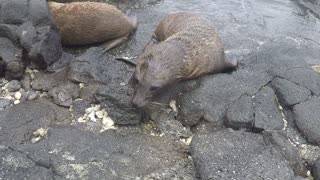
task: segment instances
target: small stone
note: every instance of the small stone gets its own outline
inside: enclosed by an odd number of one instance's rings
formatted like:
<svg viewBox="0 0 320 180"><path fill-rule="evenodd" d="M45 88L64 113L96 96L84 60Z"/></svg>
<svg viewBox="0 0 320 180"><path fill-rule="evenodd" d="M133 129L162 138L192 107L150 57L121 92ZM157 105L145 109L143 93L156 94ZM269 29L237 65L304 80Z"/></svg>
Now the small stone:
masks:
<svg viewBox="0 0 320 180"><path fill-rule="evenodd" d="M56 88L54 89L49 93L53 98L54 103L60 106L66 107L70 107L72 104L72 96L67 90L63 89Z"/></svg>
<svg viewBox="0 0 320 180"><path fill-rule="evenodd" d="M13 92L18 91L21 87L21 83L20 82L16 80L14 80L10 81L7 85L6 88L9 92Z"/></svg>
<svg viewBox="0 0 320 180"><path fill-rule="evenodd" d="M38 98L38 93L33 91L28 91L27 96L27 100L29 101L34 100Z"/></svg>
<svg viewBox="0 0 320 180"><path fill-rule="evenodd" d="M31 141L33 144L38 142L39 140L40 142L41 137L35 137L34 139L33 137Z"/></svg>
<svg viewBox="0 0 320 180"><path fill-rule="evenodd" d="M14 105L16 105L20 103L20 100L15 100L14 103Z"/></svg>
<svg viewBox="0 0 320 180"><path fill-rule="evenodd" d="M125 83L123 82L120 83L121 86L125 86Z"/></svg>
<svg viewBox="0 0 320 180"><path fill-rule="evenodd" d="M22 95L20 92L16 92L14 95L15 99L20 100Z"/></svg>

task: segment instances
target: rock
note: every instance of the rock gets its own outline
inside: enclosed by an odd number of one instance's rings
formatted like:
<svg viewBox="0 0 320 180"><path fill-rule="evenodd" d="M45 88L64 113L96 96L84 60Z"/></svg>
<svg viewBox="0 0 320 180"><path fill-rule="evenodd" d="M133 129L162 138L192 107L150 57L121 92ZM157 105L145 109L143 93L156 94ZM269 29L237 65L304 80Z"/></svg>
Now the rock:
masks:
<svg viewBox="0 0 320 180"><path fill-rule="evenodd" d="M310 90L312 93L316 95L320 95L320 74L313 70L309 67L308 69L306 68L298 68L290 69L281 73L278 74L281 78L286 79L298 85L306 88Z"/></svg>
<svg viewBox="0 0 320 180"><path fill-rule="evenodd" d="M48 66L46 70L49 72L55 72L59 71L63 68L67 68L69 65L71 61L72 63L75 59L75 56L69 53L67 53L63 52L63 53L59 59L55 62L49 66Z"/></svg>
<svg viewBox="0 0 320 180"><path fill-rule="evenodd" d="M78 129L67 127L58 127L56 128L50 128L48 132L49 136L35 144L30 144L19 146L19 150L25 153L36 162L45 165L54 169L56 174L59 174L61 179L72 177L75 179L83 178L88 179L103 179L107 177L110 179L124 179L128 178L145 179L144 177L153 177L157 175L162 175L159 177L166 177L173 173L181 179L194 179L194 170L192 164L186 155L186 151L185 147L164 137L157 137L139 133L130 133L127 135L122 135L112 130L105 131L104 133L98 135L91 132L78 130ZM184 163L187 167L182 166ZM93 151L88 149L95 149Z"/></svg>
<svg viewBox="0 0 320 180"><path fill-rule="evenodd" d="M157 106L158 105L149 105L146 110L146 111L150 117L150 119L154 120L157 125L157 127L160 131L161 134L166 135L176 140L180 140L180 138L188 138L193 135L192 134L189 128L184 127L181 122L177 121L175 118L176 112L175 112L171 109L166 108Z"/></svg>
<svg viewBox="0 0 320 180"><path fill-rule="evenodd" d="M320 158L315 162L317 163L313 164L312 173L315 180L319 180L320 178Z"/></svg>
<svg viewBox="0 0 320 180"><path fill-rule="evenodd" d="M54 103L60 106L67 107L71 106L72 102L72 97L70 93L64 89L56 88L55 88L49 92L49 95L53 97L53 99Z"/></svg>
<svg viewBox="0 0 320 180"><path fill-rule="evenodd" d="M0 37L7 38L12 42L13 42L13 44L17 45L19 41L19 38L17 32L17 28L19 28L15 25L4 24L0 24Z"/></svg>
<svg viewBox="0 0 320 180"><path fill-rule="evenodd" d="M36 64L37 64L39 68L44 69L56 61L61 57L62 53L61 37L56 27L52 26L44 26L37 28L37 33L39 33L38 37L39 39L36 43L32 45L28 55L32 62Z"/></svg>
<svg viewBox="0 0 320 180"><path fill-rule="evenodd" d="M22 96L23 95L19 92L16 92L14 95L15 99L20 100Z"/></svg>
<svg viewBox="0 0 320 180"><path fill-rule="evenodd" d="M130 103L130 99L132 93L131 89L127 86L121 86L120 84L114 83L108 85L97 89L95 96L97 101L103 104L107 110L108 111L108 115L115 123L120 125L137 124L140 122L141 118L141 111L138 109L133 108Z"/></svg>
<svg viewBox="0 0 320 180"><path fill-rule="evenodd" d="M29 90L27 93L27 100L29 101L37 99L39 95L38 94L38 93L32 90Z"/></svg>
<svg viewBox="0 0 320 180"><path fill-rule="evenodd" d="M282 155L288 162L290 166L294 171L295 175L305 176L307 172L307 170L305 166L304 167L304 162L300 156L298 148L291 142L290 143L289 136L288 138L286 134L281 131L264 131L263 134L264 138L266 139L281 151L280 152Z"/></svg>
<svg viewBox="0 0 320 180"><path fill-rule="evenodd" d="M276 94L279 99L279 102L284 106L291 106L307 100L310 96L311 98L311 92L307 88L300 86L296 85L296 84L284 79L279 78L275 78L272 82L271 85L274 89Z"/></svg>
<svg viewBox="0 0 320 180"><path fill-rule="evenodd" d="M87 101L91 103L97 103L96 96L95 98L96 92L97 90L104 87L105 86L98 82L91 82L87 84L86 84L82 87L80 89L80 98Z"/></svg>
<svg viewBox="0 0 320 180"><path fill-rule="evenodd" d="M72 99L75 99L79 97L79 92L80 90L78 85L73 83L69 81L66 81L49 91L49 94L52 98L53 96L54 103L60 106L67 107L69 107L72 103Z"/></svg>
<svg viewBox="0 0 320 180"><path fill-rule="evenodd" d="M0 77L3 77L5 75L5 71L6 65L1 56L0 58Z"/></svg>
<svg viewBox="0 0 320 180"><path fill-rule="evenodd" d="M200 179L255 179L258 177L262 179L294 179L294 173L286 161L282 156L280 150L274 147L264 140L262 136L258 134L228 130L218 131L218 132L199 135L194 136L191 145L191 154Z"/></svg>
<svg viewBox="0 0 320 180"><path fill-rule="evenodd" d="M73 101L72 105L73 113L74 117L76 120L85 114L85 110L89 107L90 107L90 103L88 101L84 100L80 99L82 100L77 100Z"/></svg>
<svg viewBox="0 0 320 180"><path fill-rule="evenodd" d="M26 143L30 142L33 131L40 128L47 128L55 119L55 113L50 106L50 102L43 100L38 100L36 101L26 101L20 104L11 107L5 110L0 112L0 125L1 129L0 134L0 143L3 145L14 145L19 144Z"/></svg>
<svg viewBox="0 0 320 180"><path fill-rule="evenodd" d="M32 80L32 89L40 91L49 91L60 84L62 84L65 80L66 71L58 71L60 72L50 73L36 72L33 82Z"/></svg>
<svg viewBox="0 0 320 180"><path fill-rule="evenodd" d="M31 86L31 79L29 75L27 74L25 75L24 75L20 82L21 82L21 84L22 88L26 90L30 90Z"/></svg>
<svg viewBox="0 0 320 180"><path fill-rule="evenodd" d="M253 128L254 118L254 109L253 104L252 97L251 97L247 95L242 95L239 100L238 99L235 103L231 104L227 111L226 118L226 125L233 128L238 129L242 128L251 129Z"/></svg>
<svg viewBox="0 0 320 180"><path fill-rule="evenodd" d="M48 7L47 1L43 0L30 0L29 5L29 10L28 8L29 15L29 19L35 27L36 26L40 26L51 25L52 23L52 19L50 11Z"/></svg>
<svg viewBox="0 0 320 180"><path fill-rule="evenodd" d="M30 51L32 47L32 45L36 43L37 42L37 38L38 34L36 28L32 23L28 21L23 24L17 29L17 33L19 37L21 45L24 46L22 47L28 51Z"/></svg>
<svg viewBox="0 0 320 180"><path fill-rule="evenodd" d="M27 20L28 14L28 1L26 0L12 0L10 1L6 1L2 6L0 13L0 21L7 24L17 24L17 25L21 24Z"/></svg>
<svg viewBox="0 0 320 180"><path fill-rule="evenodd" d="M7 147L2 145L0 145L0 159L1 157L0 166L0 171L1 169L0 178L3 179L38 179L49 180L53 179L53 174L54 174L51 169L35 162L25 154L11 147Z"/></svg>
<svg viewBox="0 0 320 180"><path fill-rule="evenodd" d="M18 98L20 95L20 99L18 99L22 102L27 100L27 94L25 90L21 88L18 92L16 92L14 96L16 97L14 98Z"/></svg>
<svg viewBox="0 0 320 180"><path fill-rule="evenodd" d="M11 102L9 99L1 98L0 99L0 110L5 108L9 106L10 106Z"/></svg>
<svg viewBox="0 0 320 180"><path fill-rule="evenodd" d="M280 130L284 127L284 123L282 119L282 117L276 97L274 92L271 88L267 87L264 87L257 93L254 99L254 104L255 110L254 114L255 118L254 124L254 128L259 131L260 130Z"/></svg>
<svg viewBox="0 0 320 180"><path fill-rule="evenodd" d="M98 48L94 47L89 49L81 56L76 58L76 60L71 62L68 77L71 81L89 83L87 82L95 81L103 84L96 83L94 86L89 85L81 90L81 98L92 102L96 101L103 104L108 111L110 117L114 120L116 124L137 124L141 119L139 111L132 108L130 102L133 91L129 85L128 82L131 77L133 72L133 68L122 62L114 60L114 56L103 54L103 49L99 47ZM92 100L92 95L96 99Z"/></svg>
<svg viewBox="0 0 320 180"><path fill-rule="evenodd" d="M10 80L13 79L21 79L24 73L25 66L20 62L16 61L15 62L11 62L7 64L6 69L6 73L5 75L6 79Z"/></svg>
<svg viewBox="0 0 320 180"><path fill-rule="evenodd" d="M0 55L2 62L1 60L1 64L3 70L4 68L6 79L12 80L10 79L18 79L22 77L24 72L24 66L22 62L22 50L11 42L9 39L0 37Z"/></svg>
<svg viewBox="0 0 320 180"><path fill-rule="evenodd" d="M20 104L20 100L14 100L13 104L15 105Z"/></svg>
<svg viewBox="0 0 320 180"><path fill-rule="evenodd" d="M9 92L13 92L18 91L21 87L21 83L20 82L16 80L14 80L10 81L7 85L6 88Z"/></svg>
<svg viewBox="0 0 320 180"><path fill-rule="evenodd" d="M51 108L55 113L55 119L57 119L50 124L52 125L69 126L70 126L72 119L71 113L69 112L69 108L65 108L57 105L53 103L49 103L49 104Z"/></svg>
<svg viewBox="0 0 320 180"><path fill-rule="evenodd" d="M183 93L177 97L178 115L178 119L187 118L188 125L193 125L197 123L202 117L206 120L215 123L222 122L224 117L226 113L226 107L238 99L247 89L244 87L235 79L231 75L225 74L215 74L211 75L205 76L199 79L200 83L199 87L189 92Z"/></svg>
<svg viewBox="0 0 320 180"><path fill-rule="evenodd" d="M99 47L94 47L89 49L82 55L76 58L76 60L71 62L70 69L68 73L68 77L71 81L78 82L88 83L89 81L94 80L106 84L112 83L116 80L120 85L123 81L126 85L134 70L132 67L120 61L115 60L114 57L108 54L103 54L103 48Z"/></svg>
<svg viewBox="0 0 320 180"><path fill-rule="evenodd" d="M314 143L320 145L320 132L318 127L320 127L320 98L318 97L313 97L313 98L307 101L294 106L293 109L296 124L299 129L309 142Z"/></svg>

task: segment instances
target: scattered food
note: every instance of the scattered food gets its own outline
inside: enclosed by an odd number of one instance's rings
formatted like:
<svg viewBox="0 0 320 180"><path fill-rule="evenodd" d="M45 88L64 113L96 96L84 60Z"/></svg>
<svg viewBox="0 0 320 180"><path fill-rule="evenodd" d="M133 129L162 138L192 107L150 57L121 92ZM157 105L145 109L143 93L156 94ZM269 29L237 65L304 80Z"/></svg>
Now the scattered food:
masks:
<svg viewBox="0 0 320 180"><path fill-rule="evenodd" d="M101 106L99 105L91 105L91 107L90 107L85 110L85 114L77 119L77 122L82 123L86 123L87 121L91 121L97 123L101 123L102 129L99 131L102 132L108 129L115 129L114 125L114 121L109 117L107 112L105 109L101 109Z"/></svg>
<svg viewBox="0 0 320 180"><path fill-rule="evenodd" d="M320 65L315 65L310 67L313 67L311 68L318 72L320 73Z"/></svg>
<svg viewBox="0 0 320 180"><path fill-rule="evenodd" d="M41 128L37 129L37 130L33 132L33 136L34 136L31 141L33 143L35 143L41 140L41 138L46 136L48 132L48 129L46 128Z"/></svg>

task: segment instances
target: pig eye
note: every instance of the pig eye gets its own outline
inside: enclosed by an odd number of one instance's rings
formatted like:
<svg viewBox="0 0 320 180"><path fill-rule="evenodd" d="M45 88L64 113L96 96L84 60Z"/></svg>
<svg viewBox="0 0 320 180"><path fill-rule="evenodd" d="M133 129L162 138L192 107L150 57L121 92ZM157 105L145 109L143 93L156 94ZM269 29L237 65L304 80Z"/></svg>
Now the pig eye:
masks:
<svg viewBox="0 0 320 180"><path fill-rule="evenodd" d="M150 91L155 92L161 89L159 88L161 87L155 86L151 86L150 89Z"/></svg>

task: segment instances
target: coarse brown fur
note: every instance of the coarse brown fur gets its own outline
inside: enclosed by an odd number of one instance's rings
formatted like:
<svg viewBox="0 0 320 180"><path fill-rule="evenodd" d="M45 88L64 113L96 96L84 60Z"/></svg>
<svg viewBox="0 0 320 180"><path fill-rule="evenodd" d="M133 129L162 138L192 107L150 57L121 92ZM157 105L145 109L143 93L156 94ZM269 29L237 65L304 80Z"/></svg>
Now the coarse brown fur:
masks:
<svg viewBox="0 0 320 180"><path fill-rule="evenodd" d="M134 76L135 92L133 100L133 104L139 107L145 106L148 102L152 101L152 98L163 89L169 85L186 80L194 79L207 74L220 72L226 69L237 67L237 61L229 61L225 59L224 48L222 41L213 27L206 19L194 14L186 12L181 12L169 15L163 18L158 25L155 30L153 37L140 56L137 63Z"/></svg>
<svg viewBox="0 0 320 180"><path fill-rule="evenodd" d="M56 25L61 33L62 39L62 43L65 45L85 45L99 43L99 42L114 41L111 48L116 46L128 39L130 33L136 29L137 25L137 20L135 16L127 16L115 7L111 5L105 3L91 2L79 2L65 3L49 2L48 4L50 9L53 16L53 20Z"/></svg>

